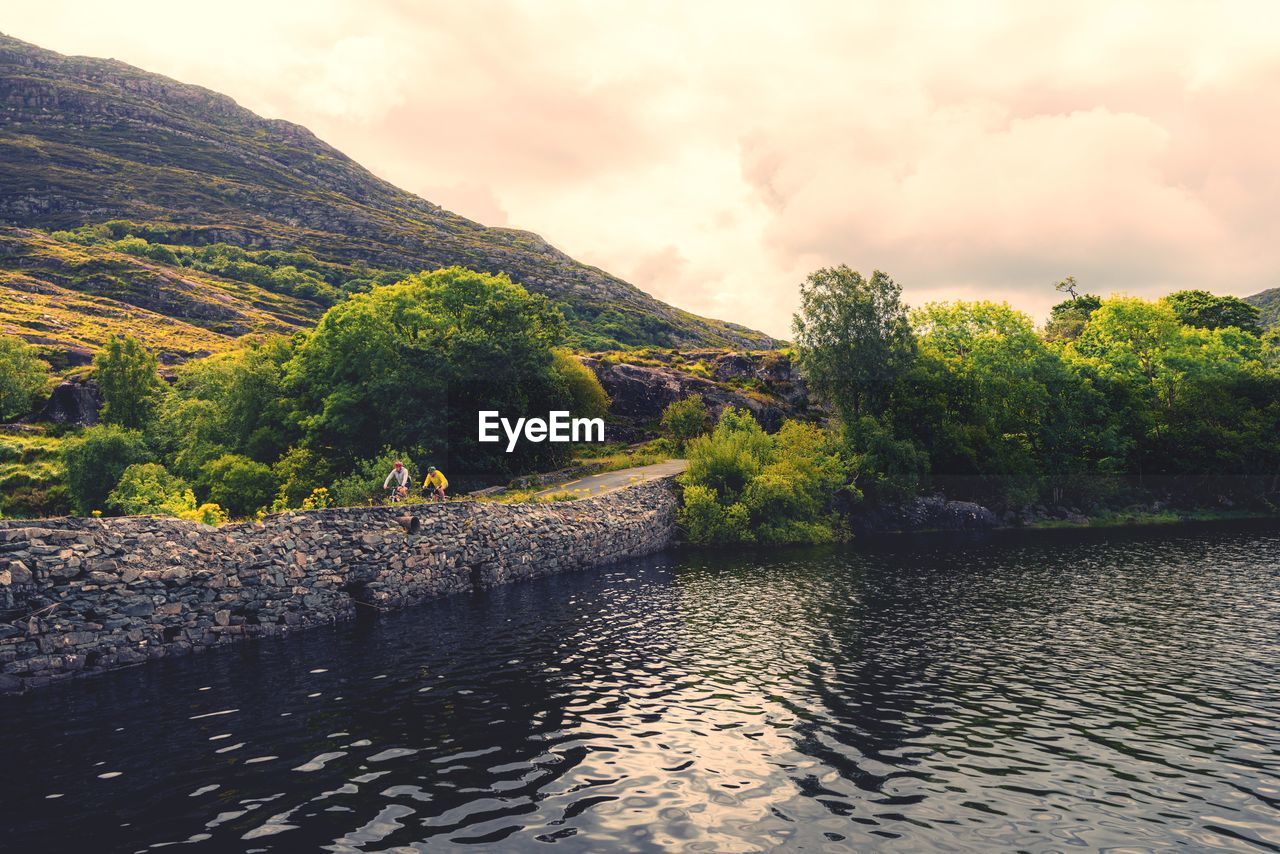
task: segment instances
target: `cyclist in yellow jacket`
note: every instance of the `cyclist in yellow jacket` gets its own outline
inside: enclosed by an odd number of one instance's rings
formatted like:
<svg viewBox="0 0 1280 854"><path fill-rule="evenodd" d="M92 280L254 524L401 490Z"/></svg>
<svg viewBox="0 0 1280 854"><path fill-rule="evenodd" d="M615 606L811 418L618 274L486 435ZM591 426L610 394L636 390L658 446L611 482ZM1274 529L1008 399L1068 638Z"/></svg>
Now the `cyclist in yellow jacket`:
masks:
<svg viewBox="0 0 1280 854"><path fill-rule="evenodd" d="M424 492L428 501L435 499L442 501L447 501L445 491L449 482L443 473L433 466L429 466L423 486Z"/></svg>

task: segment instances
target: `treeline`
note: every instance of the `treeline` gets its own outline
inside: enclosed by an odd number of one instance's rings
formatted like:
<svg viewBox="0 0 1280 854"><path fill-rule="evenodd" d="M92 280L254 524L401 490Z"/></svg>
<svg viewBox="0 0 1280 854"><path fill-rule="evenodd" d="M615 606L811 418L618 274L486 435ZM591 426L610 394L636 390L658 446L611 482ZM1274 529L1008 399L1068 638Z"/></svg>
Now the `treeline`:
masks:
<svg viewBox="0 0 1280 854"><path fill-rule="evenodd" d="M451 267L357 294L328 310L314 330L181 365L172 384L160 380L155 357L135 338L113 337L95 359L93 373L103 395L102 423L69 439L63 456L70 499L76 513L164 513L211 521L252 515L263 510L364 503L377 495L394 458L406 461L416 475L433 463L455 476L476 473L502 476L557 467L568 459L565 445L521 443L510 455L497 445L477 443L475 417L480 408L520 414L565 409L587 418L604 415L609 400L593 374L559 346L564 334L564 317L544 297L527 292L506 278Z"/></svg>
<svg viewBox="0 0 1280 854"><path fill-rule="evenodd" d="M1186 290L1158 301L1079 294L1073 279L1058 286L1070 296L1055 307L1044 329L1003 302L933 303L912 311L902 303L900 287L880 271L867 278L844 266L814 272L803 285L794 327L796 355L812 389L831 408L833 424L798 445L793 426L766 443L735 415L725 416L710 435L690 442L684 521L694 541L810 541L842 536L838 504L901 501L928 491L1004 509L1036 504L1070 506L1089 513L1155 498L1192 505L1271 507L1280 499L1280 351L1275 332L1263 335L1257 309L1236 298ZM771 492L789 497L768 506L763 495Z"/></svg>

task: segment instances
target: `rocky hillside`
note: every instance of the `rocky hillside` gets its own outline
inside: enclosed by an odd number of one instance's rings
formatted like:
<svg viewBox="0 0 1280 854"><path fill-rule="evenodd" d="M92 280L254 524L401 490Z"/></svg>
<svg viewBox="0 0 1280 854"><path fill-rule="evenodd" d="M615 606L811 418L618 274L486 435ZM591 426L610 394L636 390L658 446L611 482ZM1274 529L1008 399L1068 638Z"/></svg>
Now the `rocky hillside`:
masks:
<svg viewBox="0 0 1280 854"><path fill-rule="evenodd" d="M139 258L101 246L82 245L55 240L43 232L0 227L0 332L18 335L37 346L58 373L65 374L91 361L94 352L111 334L128 332L142 339L166 365L233 348L238 337L252 333L289 333L317 320L323 308L313 302L273 292L242 282Z"/></svg>
<svg viewBox="0 0 1280 854"><path fill-rule="evenodd" d="M1261 310L1261 321L1264 327L1273 328L1280 327L1280 288L1273 288L1245 298L1246 302L1256 306Z"/></svg>
<svg viewBox="0 0 1280 854"><path fill-rule="evenodd" d="M653 435L665 406L689 396L701 397L714 418L727 406L749 410L769 432L779 429L784 418L822 417L822 411L812 406L804 380L785 351L741 352L714 349L682 351L648 349L644 350L598 353L581 358L595 373L611 399L608 429L612 441L633 441Z"/></svg>
<svg viewBox="0 0 1280 854"><path fill-rule="evenodd" d="M0 35L0 223L54 231L114 220L128 221L127 231L168 245L199 246L221 242L248 249L305 250L323 263L408 271L458 264L489 272L505 272L530 290L546 294L564 308L579 346L773 346L770 337L739 326L699 317L667 305L608 273L579 263L529 232L483 226L388 184L296 124L259 117L223 95L146 72L113 60L67 57Z"/></svg>

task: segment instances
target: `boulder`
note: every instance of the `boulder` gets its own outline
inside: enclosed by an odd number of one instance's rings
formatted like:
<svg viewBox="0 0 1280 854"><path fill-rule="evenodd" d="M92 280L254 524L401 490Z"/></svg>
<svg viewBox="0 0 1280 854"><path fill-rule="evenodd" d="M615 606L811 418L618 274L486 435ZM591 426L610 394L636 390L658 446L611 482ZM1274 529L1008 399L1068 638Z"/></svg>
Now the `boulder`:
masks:
<svg viewBox="0 0 1280 854"><path fill-rule="evenodd" d="M92 381L79 382L73 381L64 381L55 387L48 400L38 415L38 420L62 424L85 426L97 423L102 405L102 396L97 384Z"/></svg>
<svg viewBox="0 0 1280 854"><path fill-rule="evenodd" d="M856 533L916 532L925 531L974 531L989 530L1000 526L1001 520L990 509L972 502L950 501L941 496L917 497L903 504L883 505L859 509L850 515L850 521Z"/></svg>
<svg viewBox="0 0 1280 854"><path fill-rule="evenodd" d="M701 397L714 418L726 407L738 407L750 411L766 430L773 431L779 428L786 413L777 405L719 385L712 381L688 374L674 368L625 364L612 364L588 357L582 362L593 370L611 399L610 414L637 423L657 421L667 406L676 401L692 395Z"/></svg>

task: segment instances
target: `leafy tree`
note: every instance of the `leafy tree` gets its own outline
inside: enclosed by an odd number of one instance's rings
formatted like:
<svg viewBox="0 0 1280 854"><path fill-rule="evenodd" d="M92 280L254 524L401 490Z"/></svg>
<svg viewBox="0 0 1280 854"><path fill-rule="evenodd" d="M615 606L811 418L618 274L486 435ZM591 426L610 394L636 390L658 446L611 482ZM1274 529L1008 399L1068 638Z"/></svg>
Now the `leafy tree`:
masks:
<svg viewBox="0 0 1280 854"><path fill-rule="evenodd" d="M237 453L265 462L278 458L297 434L291 423L291 406L285 386L285 365L293 353L289 340L276 338L254 343L242 350L213 356L186 364L179 369L171 399L166 406L158 428L163 446L173 455L176 470L197 479L200 466L223 453Z"/></svg>
<svg viewBox="0 0 1280 854"><path fill-rule="evenodd" d="M916 349L901 297L901 289L888 275L876 270L869 279L843 265L833 268L824 268L812 273L801 287L801 308L792 321L799 363L813 391L836 407L848 425L856 425L863 414L880 414L896 381L908 367Z"/></svg>
<svg viewBox="0 0 1280 854"><path fill-rule="evenodd" d="M303 338L288 366L288 382L303 445L337 462L336 469L349 468L355 460L373 458L382 447L421 448L425 455L454 471L513 471L557 464L567 458L567 448L553 443L523 443L510 455L501 443L479 444L475 433L478 409L512 413L544 412L570 404L564 378L554 372L552 348L563 334L563 317L543 296L530 294L504 276L493 276L456 267L413 276L401 283L358 294L329 310L312 332Z"/></svg>
<svg viewBox="0 0 1280 854"><path fill-rule="evenodd" d="M1102 298L1091 294L1083 294L1069 299L1055 305L1051 310L1051 314L1045 330L1045 337L1049 340L1073 340L1079 336L1095 310L1101 306Z"/></svg>
<svg viewBox="0 0 1280 854"><path fill-rule="evenodd" d="M0 421L13 419L30 412L39 397L48 387L50 378L50 366L38 357L35 349L18 337L0 333Z"/></svg>
<svg viewBox="0 0 1280 854"><path fill-rule="evenodd" d="M1261 312L1259 308L1233 296L1218 296L1203 290L1184 290L1166 296L1163 300L1173 311L1181 323L1188 326L1212 330L1228 327L1233 327L1258 335L1262 335Z"/></svg>
<svg viewBox="0 0 1280 854"><path fill-rule="evenodd" d="M63 451L63 457L69 494L77 512L83 516L106 507L108 495L116 485L127 468L136 463L151 462L152 455L141 433L110 424L89 427L76 438L69 441Z"/></svg>
<svg viewBox="0 0 1280 854"><path fill-rule="evenodd" d="M1068 294L1072 301L1078 299L1077 289L1078 284L1073 276L1067 276L1065 279L1058 282L1054 286L1056 291Z"/></svg>
<svg viewBox="0 0 1280 854"><path fill-rule="evenodd" d="M165 515L176 516L194 511L196 507L195 496L190 486L183 479L173 476L163 465L156 463L140 463L131 465L125 469L119 481L109 494L107 500L108 509L126 515Z"/></svg>
<svg viewBox="0 0 1280 854"><path fill-rule="evenodd" d="M133 429L142 428L150 421L164 386L157 372L157 359L138 339L129 336L113 335L94 359L94 376L101 390L104 402L102 418L105 422Z"/></svg>
<svg viewBox="0 0 1280 854"><path fill-rule="evenodd" d="M680 400L674 401L663 410L660 423L663 429L674 443L677 453L682 453L690 440L706 432L709 414L703 399L697 395L691 395Z"/></svg>
<svg viewBox="0 0 1280 854"><path fill-rule="evenodd" d="M209 500L225 508L231 515L240 517L252 515L270 504L276 491L276 481L271 469L266 465L243 456L234 454L225 454L203 465L201 472L201 484L207 493Z"/></svg>

